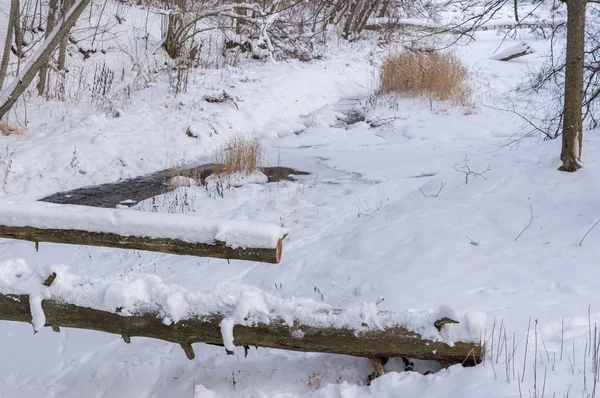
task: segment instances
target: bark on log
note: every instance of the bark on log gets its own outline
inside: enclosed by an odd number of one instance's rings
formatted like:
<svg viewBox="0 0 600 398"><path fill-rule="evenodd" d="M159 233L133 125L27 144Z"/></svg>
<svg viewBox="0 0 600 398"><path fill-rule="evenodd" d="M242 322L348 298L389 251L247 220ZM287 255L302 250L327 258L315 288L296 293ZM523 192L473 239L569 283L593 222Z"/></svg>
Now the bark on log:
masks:
<svg viewBox="0 0 600 398"><path fill-rule="evenodd" d="M282 253L282 239L279 239L275 248L233 248L220 241L216 241L212 244L189 242L177 239L124 236L118 234L68 229L44 229L32 227L17 227L0 225L0 238L25 240L37 243L43 242L94 246L141 250L181 255L239 260L255 261L275 264L280 262Z"/></svg>
<svg viewBox="0 0 600 398"><path fill-rule="evenodd" d="M509 61L513 59L521 57L527 55L531 54L531 52L526 50L524 50L524 51L517 53L512 54L502 58L499 58L500 61Z"/></svg>
<svg viewBox="0 0 600 398"><path fill-rule="evenodd" d="M319 328L296 323L291 330L282 320L268 324L259 324L252 326L235 325L234 330L234 342L238 347L251 346L306 352L314 352L340 354L370 358L406 357L427 360L437 360L445 367L455 364L466 366L473 366L482 361L481 346L471 343L458 342L452 347L440 342L424 340L418 334L400 326L383 330L369 331L356 334L354 330L329 327ZM46 319L46 327L66 327L98 331L124 336L125 342L129 342L131 337L144 337L157 339L181 345L188 358L194 358L191 343L204 343L223 346L220 324L224 315L215 314L202 318L185 319L171 325L165 325L157 315L152 313L124 316L117 314L44 299L42 306ZM31 323L29 295L0 295L0 320Z"/></svg>

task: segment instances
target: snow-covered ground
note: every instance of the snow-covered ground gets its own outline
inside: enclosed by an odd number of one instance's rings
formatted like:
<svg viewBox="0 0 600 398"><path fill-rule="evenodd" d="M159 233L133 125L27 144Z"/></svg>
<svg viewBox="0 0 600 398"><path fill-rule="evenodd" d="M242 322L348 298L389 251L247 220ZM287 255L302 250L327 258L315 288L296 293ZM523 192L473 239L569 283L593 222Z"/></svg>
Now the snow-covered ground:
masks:
<svg viewBox="0 0 600 398"><path fill-rule="evenodd" d="M134 299L153 303L176 319L182 306L170 299L191 291L200 303L218 299L232 305L253 296L254 303L277 303L283 312L290 303L348 309L375 308L401 314L451 313L482 321L487 336L495 336L485 363L473 368L451 367L429 375L406 371L399 357L386 364L387 374L366 386L366 376L372 371L368 359L252 348L246 359L240 346L231 357L221 348L195 343L196 358L190 362L178 345L136 337L126 346L119 336L64 328L58 334L44 328L34 335L31 325L0 321L0 397L338 397L452 397L591 396L595 390L596 322L600 322L600 293L597 288L600 227L586 234L598 219L599 131L585 132L583 169L574 174L558 173L560 143L527 140L515 145L506 145L526 132L519 117L494 109L506 105L506 96L543 62L548 43L522 30L517 38L506 38L495 30L478 33L474 42L454 49L470 69L476 94L473 108L403 98L375 99L372 95L377 86L377 68L385 52L367 41L331 48L322 61L250 63L237 68L193 70L187 92L175 96L161 79L135 92L116 118L87 105L29 99L27 109L28 126L25 136L0 137L1 200L18 204L55 192L132 177L186 162L209 163L214 150L234 134L248 133L262 138L268 166L282 165L311 173L294 181L248 184L226 189L221 197L205 187L183 187L118 212L153 211L186 213L190 218L266 222L290 230L279 265L197 258L136 251L40 243L37 253L32 243L0 240L0 291L21 291L54 269L68 276L66 283L56 285L56 295L93 284L102 289L105 308ZM494 53L526 41L537 53L507 62L492 60ZM203 97L225 91L235 100L217 104L204 102ZM341 120L352 110L365 116L365 121L348 125ZM539 100L528 98L514 103L522 110ZM13 285L17 274L26 280L20 285ZM160 300L146 293L161 290ZM467 167L482 176L466 175Z"/></svg>

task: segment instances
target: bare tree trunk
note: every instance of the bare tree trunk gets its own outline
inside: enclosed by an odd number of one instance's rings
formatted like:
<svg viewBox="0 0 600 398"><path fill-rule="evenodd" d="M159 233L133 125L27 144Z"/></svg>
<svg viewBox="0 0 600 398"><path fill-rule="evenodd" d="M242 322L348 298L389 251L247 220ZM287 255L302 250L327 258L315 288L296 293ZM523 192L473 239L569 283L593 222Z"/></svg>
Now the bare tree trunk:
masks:
<svg viewBox="0 0 600 398"><path fill-rule="evenodd" d="M563 165L558 169L562 171L573 172L582 167L578 162L581 156L582 142L582 112L584 65L585 23L585 16L587 0L567 0L567 38L565 80L564 110L561 158Z"/></svg>
<svg viewBox="0 0 600 398"><path fill-rule="evenodd" d="M519 22L518 9L518 0L514 0L514 14L516 22Z"/></svg>
<svg viewBox="0 0 600 398"><path fill-rule="evenodd" d="M48 38L55 24L56 15L57 7L58 0L50 0L46 26L46 39ZM47 77L47 69L48 71L47 63L44 63L41 67L39 73L39 80L37 85L38 91L38 95L42 96L45 90Z"/></svg>
<svg viewBox="0 0 600 398"><path fill-rule="evenodd" d="M68 35L65 35L63 39L61 40L59 48L58 65L58 70L66 70L66 50ZM73 3L69 0L62 0L61 15L62 19L64 24L64 18L69 8Z"/></svg>
<svg viewBox="0 0 600 398"><path fill-rule="evenodd" d="M11 3L7 32L4 49L1 63L0 64L0 89L1 89L7 72L11 49L13 37L13 32L15 20L18 12L18 8L19 4L18 0L12 0Z"/></svg>
<svg viewBox="0 0 600 398"><path fill-rule="evenodd" d="M65 19L65 22L55 28L46 40L42 43L41 47L33 56L30 62L25 68L15 79L12 84L0 93L0 118L2 118L12 107L27 88L39 71L42 66L47 62L54 50L75 24L77 20L91 0L79 0L71 9Z"/></svg>
<svg viewBox="0 0 600 398"><path fill-rule="evenodd" d="M21 26L21 22L20 7L19 0L12 0L16 2L16 17L13 24L14 28L14 36L16 47L16 54L18 58L20 65L20 60L23 55L22 44L23 46L23 39ZM19 71L19 68L16 70Z"/></svg>
<svg viewBox="0 0 600 398"><path fill-rule="evenodd" d="M351 5L350 12L344 25L342 36L344 39L348 40L350 37L354 23L354 20L356 16L357 8L359 6L359 2L362 2L362 0L354 0Z"/></svg>

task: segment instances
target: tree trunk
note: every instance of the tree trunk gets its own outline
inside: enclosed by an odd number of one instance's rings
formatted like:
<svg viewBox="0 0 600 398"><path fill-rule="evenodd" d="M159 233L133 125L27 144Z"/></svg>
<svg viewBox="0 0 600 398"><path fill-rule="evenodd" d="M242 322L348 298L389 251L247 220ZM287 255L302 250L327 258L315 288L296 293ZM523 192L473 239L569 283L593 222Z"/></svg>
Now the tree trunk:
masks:
<svg viewBox="0 0 600 398"><path fill-rule="evenodd" d="M54 50L60 42L70 31L85 8L89 5L90 0L79 0L71 9L65 19L64 23L55 27L47 39L42 43L41 47L33 56L29 64L25 67L8 87L0 93L0 118L2 118L12 107L27 88L41 68L49 59Z"/></svg>
<svg viewBox="0 0 600 398"><path fill-rule="evenodd" d="M68 39L68 35L65 35L60 42L58 60L58 70L64 71L66 68L66 48ZM70 6L72 5L70 0L62 0L61 15L62 19L64 24L64 17Z"/></svg>
<svg viewBox="0 0 600 398"><path fill-rule="evenodd" d="M563 163L559 170L573 172L582 167L577 161L581 159L582 140L582 112L584 65L585 23L585 16L587 0L567 0L567 37L565 83L564 108L561 159Z"/></svg>
<svg viewBox="0 0 600 398"><path fill-rule="evenodd" d="M21 25L20 5L19 0L12 0L16 2L16 17L13 24L14 30L14 36L16 48L16 54L18 58L18 65L20 65L20 61L23 56L23 39ZM17 72L20 70L18 66Z"/></svg>
<svg viewBox="0 0 600 398"><path fill-rule="evenodd" d="M55 24L56 14L58 4L58 0L50 0L49 4L49 8L47 16L46 27L46 32L45 37L48 38ZM47 63L44 63L39 72L39 78L37 86L38 90L38 95L42 96L45 92L48 68Z"/></svg>
<svg viewBox="0 0 600 398"><path fill-rule="evenodd" d="M10 11L7 29L7 33L3 53L2 60L0 64L0 89L2 88L5 77L7 72L10 59L11 48L13 39L13 32L15 20L18 12L19 0L12 0L11 3Z"/></svg>
<svg viewBox="0 0 600 398"><path fill-rule="evenodd" d="M291 329L282 319L265 324L258 324L251 326L235 325L234 330L234 341L237 346L251 346L281 349L304 352L315 352L339 354L371 358L405 357L426 360L437 360L445 367L455 364L473 366L482 361L482 353L479 344L458 342L451 346L441 342L425 340L418 334L400 325L382 330L373 330L357 333L351 329L328 326L319 327L304 325L296 321ZM195 358L191 343L204 343L222 346L223 342L220 324L226 315L217 313L202 317L197 317L183 320L171 325L165 325L156 313L137 314L132 316L127 316L45 299L42 304L47 326L57 330L61 327L67 327L92 330L121 335L125 342L130 342L133 336L147 337L180 344L189 360ZM0 295L0 320L31 323L32 319L29 299L27 295ZM53 280L48 279L50 285Z"/></svg>

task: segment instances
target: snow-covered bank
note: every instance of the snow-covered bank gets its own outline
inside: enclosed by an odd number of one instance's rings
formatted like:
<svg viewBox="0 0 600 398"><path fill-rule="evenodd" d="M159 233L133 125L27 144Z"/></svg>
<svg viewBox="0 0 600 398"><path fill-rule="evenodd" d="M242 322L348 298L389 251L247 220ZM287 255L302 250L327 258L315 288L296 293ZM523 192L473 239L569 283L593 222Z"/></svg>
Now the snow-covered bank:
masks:
<svg viewBox="0 0 600 398"><path fill-rule="evenodd" d="M165 396L228 397L460 397L589 396L593 391L595 326L600 320L598 227L591 229L598 218L599 131L585 131L583 169L573 174L558 174L560 143L525 140L516 145L505 145L526 133L521 118L498 109L507 105L506 96L540 66L549 44L525 28L510 36L494 31L477 33L475 42L453 49L469 68L476 91L472 107L465 109L425 99L375 98L377 57L386 51L365 40L329 51L322 61L255 64L221 70L198 69L190 77L188 93L174 96L165 76L132 95L131 102L116 119L78 103L28 101L30 127L23 137L1 137L0 175L3 179L3 200L29 201L55 191L124 178L180 164L180 159L209 163L213 149L233 134L249 133L261 136L268 162L311 172L292 181L231 186L214 196L206 187L184 186L115 213L119 215L146 211L189 214L189 219L237 220L270 224L293 231L286 239L285 256L279 265L183 257L142 251L45 244L37 253L31 243L0 240L0 259L5 261L4 289L66 297L113 311L116 305L134 311L146 304L173 321L195 310L226 309L237 323L247 315L257 318L315 316L315 322L344 320L321 316L335 307L349 311L351 324L362 326L362 318L385 326L380 310L397 314L416 329L440 315L460 315L472 338L483 330L490 347L486 363L468 370L458 366L425 375L428 365L417 363L414 372L407 372L401 359L392 357L386 366L389 373L367 386L364 379L372 370L367 359L321 354L291 353L267 349L250 350L247 359L239 346L230 357L221 348L195 344L196 360L188 361L178 346L143 338L126 345L116 336L65 328L58 334L45 329L32 336L30 325L0 322L0 375L0 397L161 397ZM492 56L523 41L537 52L508 62L495 61ZM546 106L545 98L515 98L516 110ZM52 269L61 275L46 292L39 283ZM232 100L211 104L203 98L226 90ZM158 217L176 232L179 215L163 214ZM97 225L129 228L112 219L97 218ZM356 124L339 122L349 112L357 112ZM495 18L501 22L512 16L510 6Z"/></svg>

